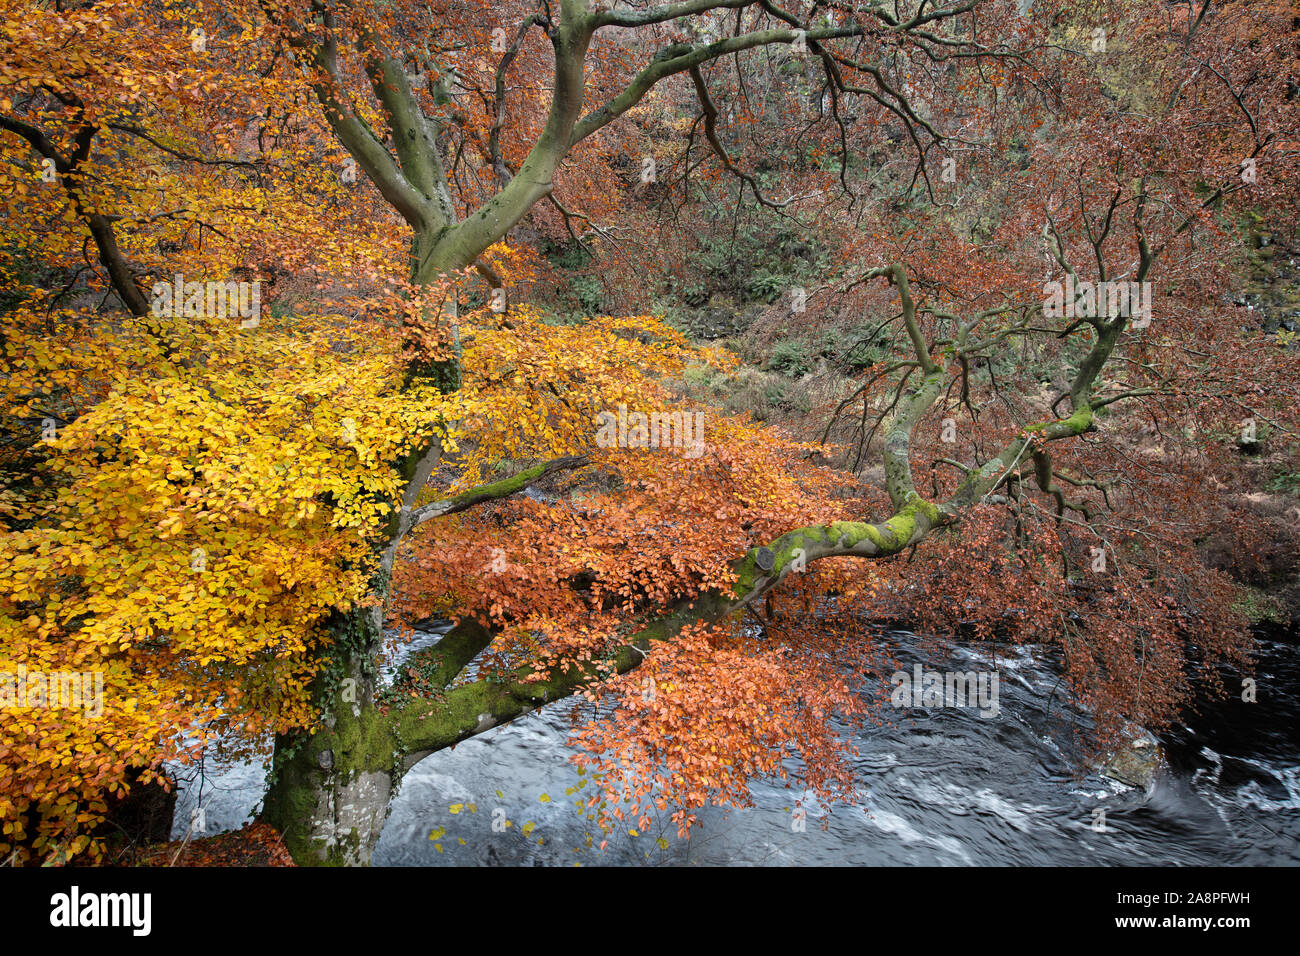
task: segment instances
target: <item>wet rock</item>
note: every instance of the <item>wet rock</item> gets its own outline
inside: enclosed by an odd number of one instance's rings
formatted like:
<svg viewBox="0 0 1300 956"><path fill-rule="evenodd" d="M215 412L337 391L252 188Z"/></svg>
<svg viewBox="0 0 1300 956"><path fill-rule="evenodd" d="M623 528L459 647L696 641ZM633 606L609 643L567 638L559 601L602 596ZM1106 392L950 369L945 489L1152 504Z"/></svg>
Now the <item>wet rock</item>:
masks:
<svg viewBox="0 0 1300 956"><path fill-rule="evenodd" d="M1102 775L1131 787L1149 791L1154 788L1158 776L1165 764L1163 752L1157 739L1147 731L1139 731L1136 735L1120 746L1112 756L1104 762L1100 770Z"/></svg>

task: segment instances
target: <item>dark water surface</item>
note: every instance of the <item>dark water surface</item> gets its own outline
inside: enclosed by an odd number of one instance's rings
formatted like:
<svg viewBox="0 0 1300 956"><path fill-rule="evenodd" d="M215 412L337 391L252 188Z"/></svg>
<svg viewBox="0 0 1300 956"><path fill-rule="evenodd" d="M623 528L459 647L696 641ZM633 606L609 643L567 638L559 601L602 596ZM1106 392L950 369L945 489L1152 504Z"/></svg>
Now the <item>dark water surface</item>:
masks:
<svg viewBox="0 0 1300 956"><path fill-rule="evenodd" d="M766 783L753 787L754 808L705 810L691 840L679 840L667 815L646 833L627 832L602 835L573 804L591 790L574 791L582 781L569 762L567 705L554 706L425 759L405 777L375 856L376 865L660 865L664 864L995 865L1289 865L1300 863L1300 650L1292 641L1260 636L1256 704L1235 699L1206 705L1161 740L1169 762L1150 789L1127 787L1093 771L1082 777L1075 768L1069 726L1087 717L1063 705L1054 667L1017 647L996 660L961 647L941 645L938 663L933 643L896 631L888 635L901 666L999 672L999 714L985 719L975 709L937 708L890 711L893 725L854 734L861 798L856 805L835 805L828 814L809 794ZM213 768L182 791L176 814L176 837L185 835L200 790L207 834L242 825L260 800L265 770L255 763ZM437 641L437 630L420 635L403 653ZM792 810L801 796L809 809L802 830Z"/></svg>

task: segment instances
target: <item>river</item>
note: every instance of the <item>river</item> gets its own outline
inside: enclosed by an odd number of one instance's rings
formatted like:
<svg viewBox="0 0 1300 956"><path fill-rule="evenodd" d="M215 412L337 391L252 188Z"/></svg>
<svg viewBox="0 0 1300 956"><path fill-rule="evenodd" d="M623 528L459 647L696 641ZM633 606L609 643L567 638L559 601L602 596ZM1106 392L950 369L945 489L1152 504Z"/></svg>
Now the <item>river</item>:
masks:
<svg viewBox="0 0 1300 956"><path fill-rule="evenodd" d="M905 671L919 661L929 668L996 670L999 675L999 713L985 718L973 708L892 709L887 726L853 734L861 800L825 809L809 796L768 782L753 786L753 808L703 810L702 825L689 840L680 840L666 818L644 833L600 834L574 804L591 790L573 791L582 781L568 760L566 704L553 706L427 758L404 778L373 861L377 865L1099 865L1292 865L1300 862L1300 649L1292 636L1258 634L1258 700L1203 703L1187 723L1160 737L1168 760L1150 788L1130 788L1094 771L1081 776L1071 753L1069 726L1088 717L1062 703L1053 662L1023 647L994 659L958 645L941 645L937 662L934 645L897 630L883 636ZM203 836L243 825L260 801L265 771L258 763L215 764L209 761L202 776L182 784L173 836L183 838L201 799ZM437 642L442 627L418 633L387 668L390 674L407 652ZM809 808L802 825L792 810L801 796Z"/></svg>

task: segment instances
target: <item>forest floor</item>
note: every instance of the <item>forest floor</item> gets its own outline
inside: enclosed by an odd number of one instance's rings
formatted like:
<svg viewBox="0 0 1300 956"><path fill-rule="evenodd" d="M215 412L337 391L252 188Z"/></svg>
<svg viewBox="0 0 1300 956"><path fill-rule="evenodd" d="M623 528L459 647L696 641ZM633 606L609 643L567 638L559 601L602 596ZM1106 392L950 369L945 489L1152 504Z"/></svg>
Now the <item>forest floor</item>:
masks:
<svg viewBox="0 0 1300 956"><path fill-rule="evenodd" d="M149 867L291 867L295 865L278 831L265 823L252 823L238 830L199 839L170 841L144 848L137 861L137 865Z"/></svg>

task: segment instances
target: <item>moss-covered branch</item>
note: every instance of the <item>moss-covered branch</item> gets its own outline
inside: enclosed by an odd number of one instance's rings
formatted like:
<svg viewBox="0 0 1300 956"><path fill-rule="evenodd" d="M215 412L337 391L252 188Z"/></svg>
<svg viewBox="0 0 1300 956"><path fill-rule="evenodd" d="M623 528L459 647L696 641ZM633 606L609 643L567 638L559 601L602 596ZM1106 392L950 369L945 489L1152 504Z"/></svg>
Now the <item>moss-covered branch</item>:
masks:
<svg viewBox="0 0 1300 956"><path fill-rule="evenodd" d="M493 632L471 617L462 621L448 631L434 646L413 654L403 668L414 668L418 673L418 681L421 686L441 689L447 687L481 651L487 647L495 636ZM394 684L400 688L407 681L400 673Z"/></svg>
<svg viewBox="0 0 1300 956"><path fill-rule="evenodd" d="M882 455L887 489L894 507L901 510L917 495L910 465L911 440L915 427L941 394L946 377L943 371L932 366L925 378L890 421L884 436Z"/></svg>
<svg viewBox="0 0 1300 956"><path fill-rule="evenodd" d="M537 680L538 668L525 666L507 677L480 680L452 690L439 700L417 700L390 714L396 735L405 748L405 769L429 754L474 736L616 673L625 673L642 662L654 641L673 639L686 625L717 621L766 595L791 572L803 571L810 562L832 557L886 558L919 542L935 528L959 520L962 513L998 487L1037 443L1082 434L1092 426L1092 409L1084 403L1070 418L1026 427L997 457L971 473L948 501L938 504L922 499L910 486L910 468L907 472L907 501L892 517L881 523L842 521L799 528L785 533L766 546L751 549L732 566L737 580L730 593L710 592L680 603L629 635L607 662L566 662L553 666L543 680ZM895 426L906 439L944 381L938 370L922 383ZM906 457L905 441L895 452Z"/></svg>
<svg viewBox="0 0 1300 956"><path fill-rule="evenodd" d="M897 553L924 537L942 518L938 506L918 499L883 523L840 522L797 529L779 537L770 546L752 549L734 565L737 581L731 593L711 592L680 602L663 615L635 630L603 665L593 662L568 662L552 667L544 680L537 680L538 668L522 667L507 678L483 679L450 691L441 699L415 701L392 713L395 735L406 747L406 769L427 755L474 736L617 673L625 673L641 663L653 642L672 639L685 627L696 622L715 622L765 595L792 571L802 570L810 562L833 556L883 557Z"/></svg>
<svg viewBox="0 0 1300 956"><path fill-rule="evenodd" d="M527 469L509 478L476 487L459 495L432 503L415 510L412 515L410 526L414 527L430 519L462 511L487 501L503 499L529 487L546 476L581 467L589 463L589 458L585 456L565 456Z"/></svg>

